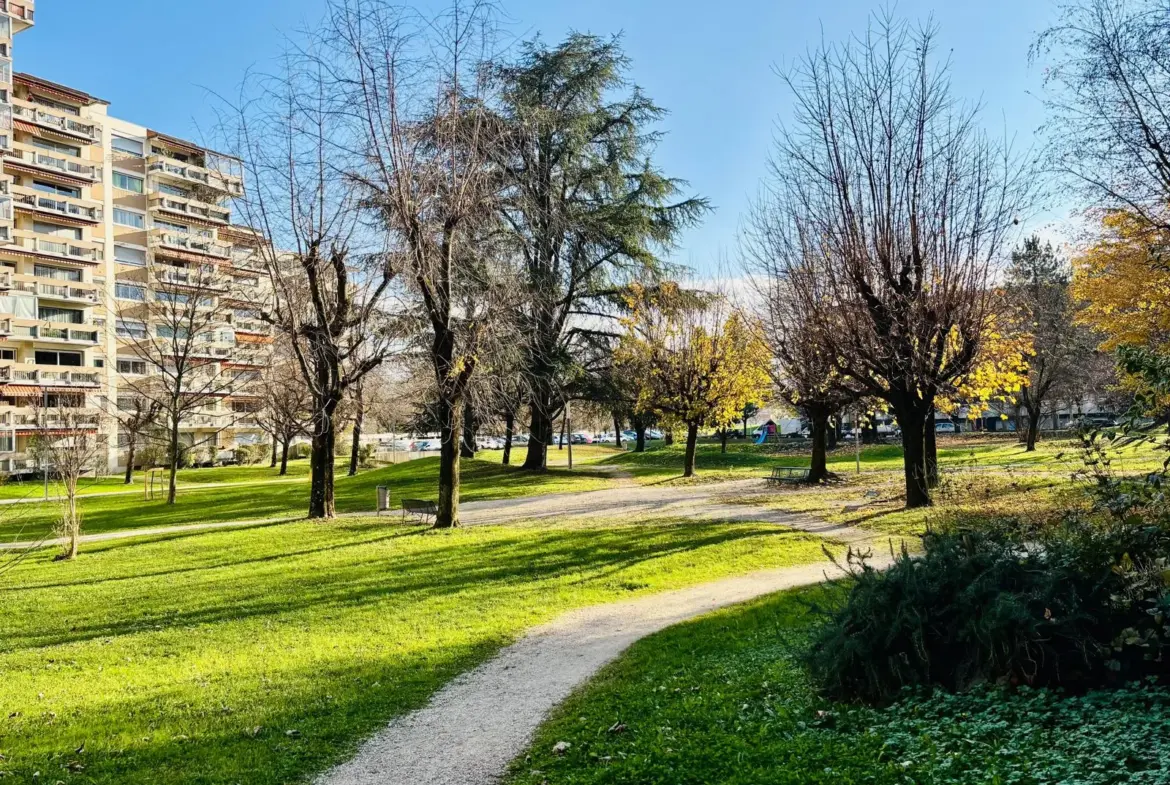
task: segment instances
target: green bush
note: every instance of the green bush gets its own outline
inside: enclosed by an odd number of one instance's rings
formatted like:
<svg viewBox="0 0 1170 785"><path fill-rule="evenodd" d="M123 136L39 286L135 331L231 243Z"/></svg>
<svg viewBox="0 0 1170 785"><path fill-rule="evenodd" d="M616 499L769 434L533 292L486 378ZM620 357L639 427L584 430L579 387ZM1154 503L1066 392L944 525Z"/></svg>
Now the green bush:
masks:
<svg viewBox="0 0 1170 785"><path fill-rule="evenodd" d="M980 683L1083 689L1121 684L1145 676L1165 676L1170 670L1170 592L1170 531L1132 516L1124 520L1092 521L1074 517L1048 531L1020 534L1006 526L994 531L934 533L925 537L925 553L915 558L903 553L885 573L864 566L854 571L853 584L840 607L831 609L806 658L814 679L830 697L848 700L887 701L906 687L935 686L956 692Z"/></svg>
<svg viewBox="0 0 1170 785"><path fill-rule="evenodd" d="M245 465L254 465L263 460L265 456L269 454L270 449L268 445L258 444L238 444L235 449L235 457L238 464Z"/></svg>
<svg viewBox="0 0 1170 785"><path fill-rule="evenodd" d="M312 449L309 443L302 442L293 445L290 451L292 453L292 457L298 459L306 459L310 457Z"/></svg>

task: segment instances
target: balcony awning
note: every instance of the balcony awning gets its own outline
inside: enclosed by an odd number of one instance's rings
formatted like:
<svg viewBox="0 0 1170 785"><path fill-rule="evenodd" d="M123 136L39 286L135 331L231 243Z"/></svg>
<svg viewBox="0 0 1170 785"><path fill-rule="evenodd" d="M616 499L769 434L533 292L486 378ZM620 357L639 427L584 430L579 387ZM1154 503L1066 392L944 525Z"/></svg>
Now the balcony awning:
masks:
<svg viewBox="0 0 1170 785"><path fill-rule="evenodd" d="M86 145L95 144L92 138L80 133L74 133L61 129L55 129L33 123L20 119L13 119L14 129L40 136L46 136L76 145L79 141Z"/></svg>
<svg viewBox="0 0 1170 785"><path fill-rule="evenodd" d="M82 228L88 227L99 222L95 219L83 219L61 214L57 212L40 210L34 205L25 202L21 202L13 199L13 208L19 210L39 216L43 216L49 218L54 222Z"/></svg>
<svg viewBox="0 0 1170 785"><path fill-rule="evenodd" d="M13 73L13 81L32 87L36 91L55 95L72 102L82 103L87 105L98 104L108 105L109 102L80 90L22 72Z"/></svg>
<svg viewBox="0 0 1170 785"><path fill-rule="evenodd" d="M34 398L39 397L44 393L83 395L93 392L97 386L96 384L89 388L84 388L73 386L48 386L6 383L0 383L0 395L19 398Z"/></svg>
<svg viewBox="0 0 1170 785"><path fill-rule="evenodd" d="M14 170L20 173L43 178L54 182L59 181L67 185L74 186L88 187L94 185L94 180L81 177L77 177L50 167L42 168L26 164L10 157L4 157L4 166L6 170Z"/></svg>
<svg viewBox="0 0 1170 785"><path fill-rule="evenodd" d="M0 253L15 255L31 258L51 260L56 263L89 267L97 267L100 262L46 253L20 246L10 245L0 245Z"/></svg>
<svg viewBox="0 0 1170 785"><path fill-rule="evenodd" d="M271 343L273 339L269 336L260 334L255 334L237 331L235 334L237 343L252 343L256 344Z"/></svg>
<svg viewBox="0 0 1170 785"><path fill-rule="evenodd" d="M18 434L41 434L53 436L62 436L80 433L96 434L97 430L96 426L86 426L74 428L56 428L42 429L34 425L32 426L17 426L15 429Z"/></svg>

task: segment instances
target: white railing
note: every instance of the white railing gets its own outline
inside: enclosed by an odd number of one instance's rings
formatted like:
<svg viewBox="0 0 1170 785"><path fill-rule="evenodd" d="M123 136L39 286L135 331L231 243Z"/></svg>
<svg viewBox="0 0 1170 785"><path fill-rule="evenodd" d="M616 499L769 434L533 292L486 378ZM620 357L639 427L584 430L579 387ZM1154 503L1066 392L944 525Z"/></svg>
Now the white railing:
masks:
<svg viewBox="0 0 1170 785"><path fill-rule="evenodd" d="M97 182L101 182L101 170L91 165L81 163L68 159L33 150L12 150L8 155L19 160L24 163L36 167L58 171L72 176Z"/></svg>
<svg viewBox="0 0 1170 785"><path fill-rule="evenodd" d="M188 236L173 232L164 231L156 233L155 237L159 244L165 247L183 250L215 256L221 258L230 258L231 246L225 245L210 239Z"/></svg>
<svg viewBox="0 0 1170 785"><path fill-rule="evenodd" d="M57 372L15 369L9 366L0 367L0 382L17 382L55 386L97 386L99 382L99 375L95 373L72 372L64 371Z"/></svg>
<svg viewBox="0 0 1170 785"><path fill-rule="evenodd" d="M37 337L41 340L47 340L62 341L74 343L98 343L98 331L83 330L45 326L40 326Z"/></svg>
<svg viewBox="0 0 1170 785"><path fill-rule="evenodd" d="M15 198L16 204L26 206L39 211L97 222L102 221L102 212L100 208L80 205L64 200L42 195L24 194L18 194Z"/></svg>
<svg viewBox="0 0 1170 785"><path fill-rule="evenodd" d="M41 296L69 300L79 300L91 303L97 303L99 298L97 291L68 286L40 283L36 288L35 292Z"/></svg>
<svg viewBox="0 0 1170 785"><path fill-rule="evenodd" d="M99 262L104 258L103 251L99 248L88 248L65 242L53 241L30 237L19 237L14 239L13 243L18 246L29 250L78 261Z"/></svg>
<svg viewBox="0 0 1170 785"><path fill-rule="evenodd" d="M95 142L100 141L101 137L101 128L95 124L84 123L46 111L37 107L14 104L12 110L14 117L51 129L83 137Z"/></svg>
<svg viewBox="0 0 1170 785"><path fill-rule="evenodd" d="M230 223L230 211L225 209L170 197L162 196L153 205L158 209L186 216L190 216L221 223Z"/></svg>
<svg viewBox="0 0 1170 785"><path fill-rule="evenodd" d="M150 157L148 165L148 172L172 176L186 181L200 184L210 188L226 192L233 196L239 196L243 194L242 182L240 178L224 174L214 170L199 166L182 162L157 153Z"/></svg>

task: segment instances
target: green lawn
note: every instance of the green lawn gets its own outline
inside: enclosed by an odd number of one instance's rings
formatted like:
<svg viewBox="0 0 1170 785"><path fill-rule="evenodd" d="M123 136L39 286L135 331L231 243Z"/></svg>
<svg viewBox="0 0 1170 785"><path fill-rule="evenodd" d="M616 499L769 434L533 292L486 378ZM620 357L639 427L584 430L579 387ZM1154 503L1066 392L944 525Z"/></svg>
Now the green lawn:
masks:
<svg viewBox="0 0 1170 785"><path fill-rule="evenodd" d="M176 505L166 505L162 500L144 501L141 495L90 495L81 501L84 534L109 531L193 523L303 516L307 510L309 486L306 476L301 481L188 489L180 491ZM463 501L509 498L530 495L598 490L611 483L601 475L554 470L536 474L486 461L463 461L462 494ZM438 458L426 458L361 472L352 478L340 473L336 481L336 505L339 512L373 511L376 506L376 485L390 486L394 507L402 497L436 499ZM0 540L32 540L44 535L60 517L60 503L0 505ZM232 478L256 467L191 471L185 477L201 477L196 472L202 471Z"/></svg>
<svg viewBox="0 0 1170 785"><path fill-rule="evenodd" d="M1140 688L1068 698L1046 692L982 692L970 695L910 697L882 710L830 704L816 695L798 659L814 617L807 604L832 589L814 589L777 595L679 625L635 644L625 655L562 705L537 734L528 755L516 760L506 785L709 785L809 785L887 785L919 783L934 785L1105 785L1170 782L1170 691ZM562 755L552 750L560 741L571 745Z"/></svg>
<svg viewBox="0 0 1170 785"><path fill-rule="evenodd" d="M266 462L259 465L180 469L176 478L180 486L203 484L258 482L281 480L303 479L309 477L309 460L290 460L286 477L279 477L279 467L270 468ZM144 472L135 472L131 486L124 484L124 475L83 478L79 485L79 492L85 495L131 491L141 494L143 490ZM44 490L43 481L35 479L22 479L14 477L0 483L0 500L17 499L36 499L42 497ZM49 494L55 496L64 492L60 482L50 479ZM165 478L165 471L158 476ZM349 467L347 460L343 466Z"/></svg>
<svg viewBox="0 0 1170 785"><path fill-rule="evenodd" d="M347 756L358 742L392 717L422 705L438 687L486 658L528 628L573 607L655 592L744 572L821 560L820 540L767 525L654 520L635 525L501 526L439 532L390 524L386 519L348 519L326 523L304 522L95 544L72 563L55 563L43 554L0 576L0 769L8 781L97 785L221 784L272 785L299 782Z"/></svg>

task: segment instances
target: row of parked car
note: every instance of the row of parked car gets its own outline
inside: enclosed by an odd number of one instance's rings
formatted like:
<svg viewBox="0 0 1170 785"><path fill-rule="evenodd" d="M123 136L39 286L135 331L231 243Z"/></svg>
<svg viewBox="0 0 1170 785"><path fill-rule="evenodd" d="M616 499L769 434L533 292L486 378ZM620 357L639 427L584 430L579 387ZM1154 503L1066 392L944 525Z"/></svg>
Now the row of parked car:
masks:
<svg viewBox="0 0 1170 785"><path fill-rule="evenodd" d="M406 452L438 452L441 448L441 439L425 437L416 439L383 439L378 442L379 449L383 451L396 450ZM616 438L613 432L594 434L586 432L575 432L566 436L555 434L551 444L558 446L565 444L616 444ZM506 444L503 438L492 436L481 436L476 439L478 450L502 450ZM528 445L530 437L526 434L514 434L512 438L512 447ZM650 440L662 440L663 434L659 429L648 429L645 436ZM636 431L628 430L621 433L623 442L636 440L637 436Z"/></svg>

